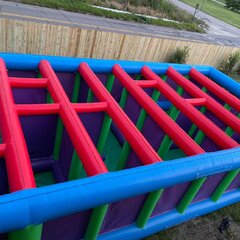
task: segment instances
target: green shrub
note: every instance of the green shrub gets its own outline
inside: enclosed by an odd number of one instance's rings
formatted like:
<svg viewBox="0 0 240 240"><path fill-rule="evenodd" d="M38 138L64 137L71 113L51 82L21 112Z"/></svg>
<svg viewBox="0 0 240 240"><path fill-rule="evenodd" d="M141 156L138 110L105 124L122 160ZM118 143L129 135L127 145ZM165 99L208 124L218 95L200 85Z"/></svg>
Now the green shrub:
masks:
<svg viewBox="0 0 240 240"><path fill-rule="evenodd" d="M237 51L231 54L225 59L222 61L220 65L219 70L226 74L230 74L233 70L236 65L240 59L240 51Z"/></svg>
<svg viewBox="0 0 240 240"><path fill-rule="evenodd" d="M174 50L169 57L168 56L167 62L171 63L175 63L182 64L186 63L188 59L190 50L188 46L184 46L183 48L179 47Z"/></svg>
<svg viewBox="0 0 240 240"><path fill-rule="evenodd" d="M240 64L239 64L236 70L236 71L240 76Z"/></svg>
<svg viewBox="0 0 240 240"><path fill-rule="evenodd" d="M233 11L238 12L240 12L240 0L226 0L226 7Z"/></svg>

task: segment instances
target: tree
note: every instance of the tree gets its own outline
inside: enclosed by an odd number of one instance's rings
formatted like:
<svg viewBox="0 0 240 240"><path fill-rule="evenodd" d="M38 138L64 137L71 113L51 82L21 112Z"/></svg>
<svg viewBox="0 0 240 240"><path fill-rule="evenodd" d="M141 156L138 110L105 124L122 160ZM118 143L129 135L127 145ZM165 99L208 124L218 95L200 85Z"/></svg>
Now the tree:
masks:
<svg viewBox="0 0 240 240"><path fill-rule="evenodd" d="M220 70L224 73L228 75L229 74L233 71L234 67L236 66L240 59L240 51L237 51L231 54L221 62L220 66Z"/></svg>
<svg viewBox="0 0 240 240"><path fill-rule="evenodd" d="M124 8L124 10L127 10L127 8L130 2L130 0L124 0L123 4Z"/></svg>
<svg viewBox="0 0 240 240"><path fill-rule="evenodd" d="M240 0L225 0L226 2L226 7L233 11L238 12L240 13Z"/></svg>

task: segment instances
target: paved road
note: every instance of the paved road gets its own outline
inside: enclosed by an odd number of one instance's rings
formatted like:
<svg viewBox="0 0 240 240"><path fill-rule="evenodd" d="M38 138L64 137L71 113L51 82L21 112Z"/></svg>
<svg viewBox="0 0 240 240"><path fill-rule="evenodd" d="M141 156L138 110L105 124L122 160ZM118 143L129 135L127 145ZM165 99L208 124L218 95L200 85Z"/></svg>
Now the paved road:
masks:
<svg viewBox="0 0 240 240"><path fill-rule="evenodd" d="M56 10L42 7L34 6L8 1L4 1L0 0L0 17L4 18L3 17L41 22L56 24L93 29L103 30L108 31L113 31L121 33L135 34L147 36L161 37L203 42L213 43L223 45L236 46L240 47L240 43L239 38L240 30L236 31L236 34L226 35L221 34L218 32L204 34L188 32L189 31L183 31L170 28L156 26L123 21L94 16L83 14L69 12L60 10Z"/></svg>
<svg viewBox="0 0 240 240"><path fill-rule="evenodd" d="M237 28L229 24L215 18L201 11L197 11L196 17L203 20L209 25L208 34L215 35L217 35L227 37L231 37L236 38L236 37L240 38L240 29ZM177 0L170 0L170 1L180 8L181 8L190 13L193 14L195 10L194 8L184 3Z"/></svg>

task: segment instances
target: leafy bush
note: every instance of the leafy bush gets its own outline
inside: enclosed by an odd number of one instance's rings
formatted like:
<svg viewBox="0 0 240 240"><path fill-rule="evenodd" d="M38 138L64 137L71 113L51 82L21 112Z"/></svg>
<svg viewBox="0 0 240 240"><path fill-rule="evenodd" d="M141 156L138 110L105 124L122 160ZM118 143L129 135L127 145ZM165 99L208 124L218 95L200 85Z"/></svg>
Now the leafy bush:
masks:
<svg viewBox="0 0 240 240"><path fill-rule="evenodd" d="M236 71L240 76L240 64L239 64L236 70Z"/></svg>
<svg viewBox="0 0 240 240"><path fill-rule="evenodd" d="M238 12L240 12L240 0L226 0L226 7L233 11Z"/></svg>
<svg viewBox="0 0 240 240"><path fill-rule="evenodd" d="M240 51L237 51L231 54L225 59L221 62L219 69L226 74L230 74L233 70L236 65L240 59Z"/></svg>
<svg viewBox="0 0 240 240"><path fill-rule="evenodd" d="M182 64L186 63L189 56L189 54L190 50L188 46L184 46L183 48L178 47L177 49L172 52L172 54L168 57L167 62L171 63L175 63Z"/></svg>

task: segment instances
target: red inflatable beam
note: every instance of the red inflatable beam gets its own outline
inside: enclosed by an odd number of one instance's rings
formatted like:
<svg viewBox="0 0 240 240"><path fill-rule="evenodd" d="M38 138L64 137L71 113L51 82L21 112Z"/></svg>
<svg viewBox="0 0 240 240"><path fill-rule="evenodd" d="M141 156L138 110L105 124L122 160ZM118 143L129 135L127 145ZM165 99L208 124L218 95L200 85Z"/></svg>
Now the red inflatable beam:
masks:
<svg viewBox="0 0 240 240"><path fill-rule="evenodd" d="M77 153L81 160L85 170L88 176L91 176L99 174L108 172L108 171L103 161L86 130L78 116L76 112L68 98L61 84L53 70L48 61L42 60L39 65L39 69L42 76L48 79L48 89L51 95L55 102L60 104L59 114L67 131Z"/></svg>
<svg viewBox="0 0 240 240"><path fill-rule="evenodd" d="M19 116L38 115L39 115L59 114L60 104L54 104L19 104L15 105L15 107ZM107 107L107 103L103 102L99 102L101 103L77 103L72 104L72 106L77 113L84 113L99 112L106 111Z"/></svg>
<svg viewBox="0 0 240 240"><path fill-rule="evenodd" d="M219 98L240 112L240 100L236 97L220 86L211 80L201 73L196 70L197 69L192 68L189 73L190 77L192 78L203 86L205 87L211 92Z"/></svg>
<svg viewBox="0 0 240 240"><path fill-rule="evenodd" d="M150 164L162 161L158 155L146 140L117 103L114 99L109 93L98 78L92 71L86 63L82 63L79 68L79 72L93 92L96 97L97 97L99 101L106 102L108 105L107 112L117 126L121 131L122 133L136 153L140 160L144 164Z"/></svg>
<svg viewBox="0 0 240 240"><path fill-rule="evenodd" d="M157 83L157 81L153 80L147 80L149 81L142 80L138 80L140 81L135 81L138 85L139 87L146 88L155 88L155 87Z"/></svg>
<svg viewBox="0 0 240 240"><path fill-rule="evenodd" d="M35 115L44 115L53 114L57 114L59 113L60 105L58 104L18 104L15 106L17 111L18 115L22 116Z"/></svg>
<svg viewBox="0 0 240 240"><path fill-rule="evenodd" d="M72 104L72 105L77 113L83 113L100 112L105 112L107 110L108 104L105 102L98 102L100 103L96 102L98 103L80 103Z"/></svg>
<svg viewBox="0 0 240 240"><path fill-rule="evenodd" d="M204 153L204 150L193 141L187 134L160 108L158 106L136 83L119 65L114 65L113 69L113 73L127 90L134 98L138 102L163 130L183 151L187 155L194 155ZM154 74L148 79L157 79ZM145 74L147 69L143 69L142 73Z"/></svg>
<svg viewBox="0 0 240 240"><path fill-rule="evenodd" d="M206 99L204 98L192 98L190 99L185 99L187 102L194 106L201 106L205 105L206 101Z"/></svg>
<svg viewBox="0 0 240 240"><path fill-rule="evenodd" d="M157 89L182 112L195 124L211 139L222 149L226 149L236 147L239 145L224 132L198 110L190 104L183 98L172 88L146 66L142 67L142 74L147 78L159 80L158 81ZM175 70L173 73L172 68L166 72L170 78L174 80L176 79L176 75Z"/></svg>
<svg viewBox="0 0 240 240"><path fill-rule="evenodd" d="M4 61L0 59L0 111L0 115L1 131L3 140L6 145L5 155L7 172L8 172L8 178L10 190L12 192L24 189L36 187L33 173L29 157L25 140L23 134L20 122L15 108L14 103L13 97L8 78L7 73L6 67Z"/></svg>
<svg viewBox="0 0 240 240"><path fill-rule="evenodd" d="M42 79L36 78L16 78L10 77L9 80L11 87L20 88L46 88L47 86L47 79L41 78Z"/></svg>
<svg viewBox="0 0 240 240"><path fill-rule="evenodd" d="M199 97L206 98L206 105L205 103L206 108L217 116L223 122L229 126L238 133L240 133L240 119L239 119L233 114L226 109L211 97L207 94L204 92L190 81L184 77L179 73L171 67L169 67L167 71L167 75L174 81L179 85L186 91L193 96L199 98Z"/></svg>
<svg viewBox="0 0 240 240"><path fill-rule="evenodd" d="M5 156L6 144L0 144L0 157L4 157Z"/></svg>

